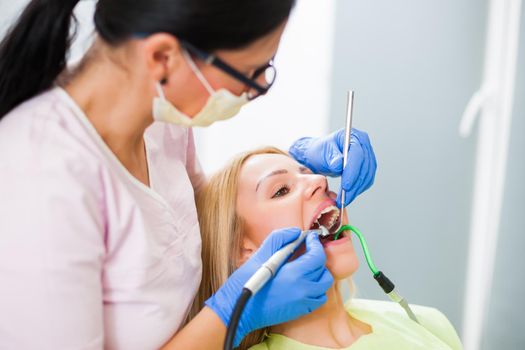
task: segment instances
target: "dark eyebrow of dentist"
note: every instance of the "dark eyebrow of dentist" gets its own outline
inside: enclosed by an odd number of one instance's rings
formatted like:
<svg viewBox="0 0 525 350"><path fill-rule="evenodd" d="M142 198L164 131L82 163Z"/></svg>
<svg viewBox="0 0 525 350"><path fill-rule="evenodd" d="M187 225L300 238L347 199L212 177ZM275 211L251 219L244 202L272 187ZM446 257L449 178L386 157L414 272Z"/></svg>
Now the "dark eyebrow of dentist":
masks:
<svg viewBox="0 0 525 350"><path fill-rule="evenodd" d="M0 348L104 349L153 349L162 347L178 349L221 349L230 314L244 283L271 254L298 236L299 228L283 228L272 233L254 257L240 267L206 303L206 307L189 324L183 324L200 282L201 270L200 241L194 194L205 179L195 153L192 129L234 116L245 103L267 93L277 76L273 61L294 0L98 0L94 17L96 33L94 43L76 67L66 67L73 10L79 0L31 0L0 44L0 294ZM324 266L325 254L316 236L307 238L307 252L292 265L283 267L272 282L248 304L239 325L239 338L258 328L294 319L322 305L333 278ZM377 164L367 134L353 129L347 169L342 166L343 129L322 138L300 138L290 147L291 156L316 173L341 177L348 203L372 185Z"/></svg>

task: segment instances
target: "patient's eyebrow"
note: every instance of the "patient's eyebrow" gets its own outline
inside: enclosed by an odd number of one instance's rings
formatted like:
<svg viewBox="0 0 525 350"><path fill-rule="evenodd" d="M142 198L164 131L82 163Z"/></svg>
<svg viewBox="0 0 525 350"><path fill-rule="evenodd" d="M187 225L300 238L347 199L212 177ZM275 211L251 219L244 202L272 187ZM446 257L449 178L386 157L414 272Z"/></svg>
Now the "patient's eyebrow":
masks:
<svg viewBox="0 0 525 350"><path fill-rule="evenodd" d="M261 183L269 177L288 173L289 172L285 169L280 169L271 172L259 180L256 186L256 193ZM303 174L312 174L312 171L308 168L303 166L299 166L299 172Z"/></svg>
<svg viewBox="0 0 525 350"><path fill-rule="evenodd" d="M313 174L311 170L309 168L302 166L299 167L299 172L303 174Z"/></svg>
<svg viewBox="0 0 525 350"><path fill-rule="evenodd" d="M289 173L288 172L286 169L278 169L280 170L275 170L266 175L258 181L257 185L256 186L256 193L261 183L268 178L272 176Z"/></svg>

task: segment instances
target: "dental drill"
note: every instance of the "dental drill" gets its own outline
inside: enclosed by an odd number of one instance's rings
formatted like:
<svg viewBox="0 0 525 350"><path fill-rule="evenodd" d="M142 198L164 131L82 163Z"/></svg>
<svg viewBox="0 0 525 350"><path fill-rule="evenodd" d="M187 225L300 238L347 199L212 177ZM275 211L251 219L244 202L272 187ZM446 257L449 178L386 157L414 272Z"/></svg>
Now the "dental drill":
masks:
<svg viewBox="0 0 525 350"><path fill-rule="evenodd" d="M323 226L317 229L302 231L297 239L283 247L272 255L252 276L244 285L241 294L234 307L227 330L224 346L223 350L228 350L233 349L234 341L237 327L244 308L249 299L259 291L278 271L282 266L305 240L309 233L314 232L319 236L325 237L329 234L328 230Z"/></svg>
<svg viewBox="0 0 525 350"><path fill-rule="evenodd" d="M273 254L252 276L245 284L244 287L252 292L253 296L271 279L286 261L294 252L300 244L302 244L309 233L314 232L318 235L325 236L329 232L323 225L319 229L302 231L298 238L285 246Z"/></svg>

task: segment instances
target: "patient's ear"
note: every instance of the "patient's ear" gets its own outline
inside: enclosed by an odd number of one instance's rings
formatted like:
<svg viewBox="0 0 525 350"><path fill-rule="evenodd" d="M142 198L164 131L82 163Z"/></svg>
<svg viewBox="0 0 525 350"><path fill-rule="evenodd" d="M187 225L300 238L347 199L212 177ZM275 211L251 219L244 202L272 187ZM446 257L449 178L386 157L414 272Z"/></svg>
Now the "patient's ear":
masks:
<svg viewBox="0 0 525 350"><path fill-rule="evenodd" d="M238 261L237 267L239 267L247 261L255 252L259 247L247 236L249 235L243 235L243 238L241 244L240 253Z"/></svg>

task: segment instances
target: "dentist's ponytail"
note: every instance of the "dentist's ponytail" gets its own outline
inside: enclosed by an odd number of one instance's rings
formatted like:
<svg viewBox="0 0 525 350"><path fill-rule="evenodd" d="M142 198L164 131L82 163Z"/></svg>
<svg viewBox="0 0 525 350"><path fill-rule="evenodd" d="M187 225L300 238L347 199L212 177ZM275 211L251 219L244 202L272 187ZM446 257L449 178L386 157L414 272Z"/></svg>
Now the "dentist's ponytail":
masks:
<svg viewBox="0 0 525 350"><path fill-rule="evenodd" d="M0 44L0 119L19 104L51 87L57 77L66 66L67 56L74 32L70 27L71 22L77 23L73 16L73 9L80 0L31 0L13 26L9 29L5 37Z"/></svg>

